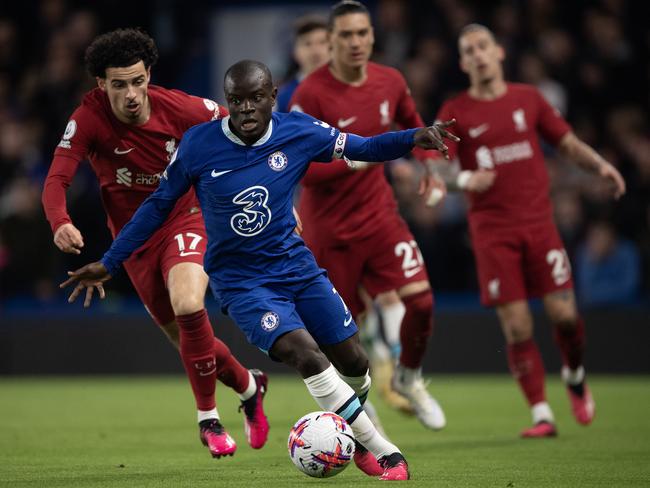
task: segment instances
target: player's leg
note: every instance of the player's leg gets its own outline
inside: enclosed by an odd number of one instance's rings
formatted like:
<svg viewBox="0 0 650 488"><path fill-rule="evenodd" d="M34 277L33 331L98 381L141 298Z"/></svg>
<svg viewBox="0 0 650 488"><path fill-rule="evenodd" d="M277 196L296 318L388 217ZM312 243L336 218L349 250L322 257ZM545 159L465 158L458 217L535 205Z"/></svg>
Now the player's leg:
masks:
<svg viewBox="0 0 650 488"><path fill-rule="evenodd" d="M519 385L530 408L534 426L521 432L523 437L544 437L556 435L552 410L546 400L544 383L545 379L544 365L537 345L533 337L533 321L528 305L526 279L523 267L525 239L515 228L507 231L499 231L488 235L489 239L473 239L474 250L481 293L481 301L484 305L495 307L505 339L508 364L512 375Z"/></svg>
<svg viewBox="0 0 650 488"><path fill-rule="evenodd" d="M262 399L267 385L266 375L256 370L249 371L240 364L225 344L214 336L213 328L204 305L205 294L208 284L208 278L202 267L207 241L203 220L199 212L178 220L173 231L167 233L161 258L161 268L168 291L176 322L179 326L180 352L197 401L199 422L203 425L215 425L214 419L218 417L214 396L217 378L234 390L242 401L245 431L249 444L255 448L261 448L266 441L268 433L268 422L263 411ZM213 361L213 367L205 371L200 368L203 361Z"/></svg>
<svg viewBox="0 0 650 488"><path fill-rule="evenodd" d="M360 246L354 243L338 246L318 246L316 242L312 249L319 265L327 270L330 281L324 280L331 286L332 282L336 287L337 295L349 308L352 317L356 317L363 314L365 307L363 300L359 293L359 284L367 250L367 245ZM312 286L302 293L302 300L306 303L321 304L321 289L317 286ZM380 420L376 411L369 401L362 404L365 410L375 425L382 429Z"/></svg>
<svg viewBox="0 0 650 488"><path fill-rule="evenodd" d="M179 329L181 356L197 402L199 424L203 439L214 456L223 451L224 435L218 435L213 439L212 433L221 430L215 400L216 378L233 389L241 400L244 413L244 424L247 440L252 448L261 448L267 440L269 427L263 408L263 397L266 391L268 381L265 374L257 370L249 370L243 367L232 354L228 346L216 337L204 306L205 293L208 285L208 278L201 265L206 240L203 236L202 223L198 222L194 227L188 226L193 232L180 233L175 235L162 269L167 269L167 286L171 303ZM194 255L179 247L192 247ZM234 450L227 441L226 451ZM206 370L202 365L212 365Z"/></svg>
<svg viewBox="0 0 650 488"><path fill-rule="evenodd" d="M414 414L413 410L408 400L393 390L391 383L395 366L401 351L400 330L405 308L395 289L378 295L374 298L374 302L364 289L365 296L364 301L366 311L361 318L355 318L361 327L362 341L368 351L373 384L380 397L390 406L405 413Z"/></svg>
<svg viewBox="0 0 650 488"><path fill-rule="evenodd" d="M585 371L583 363L585 339L585 329L583 319L578 315L574 293L572 289L567 289L548 294L543 297L544 307L553 327L554 339L560 350L563 362L562 373L562 378L567 386L567 390L571 404L573 414L579 424L587 425L591 423L595 414L595 404L591 393L586 383L585 376Z"/></svg>
<svg viewBox="0 0 650 488"><path fill-rule="evenodd" d="M428 343L433 331L433 296L421 252L407 226L399 216L395 215L394 220L385 222L380 235L373 239L372 253L369 258L363 278L363 283L373 297L388 290L396 289L404 307L404 313L399 330L401 350L392 381L392 388L408 400L417 417L424 426L436 430L443 428L446 423L444 412L438 403L428 391L422 377L422 364Z"/></svg>
<svg viewBox="0 0 650 488"><path fill-rule="evenodd" d="M384 479L408 479L408 469L405 461L398 448L381 436L363 409L359 398L351 386L345 382L315 341L305 329L299 329L281 336L274 344L270 353L298 371L312 396L321 408L326 411L332 411L345 418L352 428L357 441L371 452L383 468L381 472L371 472L370 475L379 475ZM348 363L354 362L354 368L348 371L357 376L364 368L367 373L367 358L356 337L356 345L352 349L359 352L358 356L348 359Z"/></svg>
<svg viewBox="0 0 650 488"><path fill-rule="evenodd" d="M527 242L526 263L528 283L533 295L542 297L546 313L553 327L554 337L562 355L563 363L562 377L566 384L574 415L579 424L588 425L593 419L595 408L592 396L584 380L583 358L585 337L584 324L578 313L573 288L570 263L562 242L553 222L548 222L530 229Z"/></svg>
<svg viewBox="0 0 650 488"><path fill-rule="evenodd" d="M556 435L552 410L546 400L545 389L545 373L542 358L533 336L533 320L526 300L521 300L496 305L496 311L506 342L508 365L513 376L518 383L530 407L534 426L521 432L523 437L544 437Z"/></svg>
<svg viewBox="0 0 650 488"><path fill-rule="evenodd" d="M356 401L360 408L367 397L371 382L368 369L368 358L359 340L357 330L350 311L341 297L328 279L322 275L311 282L310 286L302 288L295 298L296 309L303 321L312 339L318 344L320 352L325 354L334 366L329 370L313 377L314 384L325 381L333 388L331 381L331 372L335 374L344 387L341 391L346 393L335 401L343 401L344 406ZM399 450L379 433L364 409L350 417L359 449L355 455L355 464L368 475L381 475L383 479L406 479L408 475L408 468ZM349 398L349 392L354 392L354 398ZM346 415L353 411L346 407ZM308 387L312 382L307 378ZM319 403L324 408L325 403Z"/></svg>

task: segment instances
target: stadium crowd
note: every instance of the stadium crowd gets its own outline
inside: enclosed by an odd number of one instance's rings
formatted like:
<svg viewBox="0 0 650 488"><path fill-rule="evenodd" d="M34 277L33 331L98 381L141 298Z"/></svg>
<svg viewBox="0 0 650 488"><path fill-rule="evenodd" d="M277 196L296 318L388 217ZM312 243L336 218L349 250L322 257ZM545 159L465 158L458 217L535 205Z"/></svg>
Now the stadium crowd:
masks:
<svg viewBox="0 0 650 488"><path fill-rule="evenodd" d="M561 160L551 149L547 153L556 221L575 268L578 297L586 305L628 303L648 298L650 283L650 40L645 2L627 0L586 0L575 2L548 0L488 2L445 0L414 1L384 0L370 2L376 27L375 60L402 70L424 120L431 123L443 100L468 86L459 68L455 40L461 27L476 20L490 26L508 51L505 66L507 79L534 84L566 116L580 138L595 148L620 170L627 182L627 195L612 202L596 179ZM91 9L66 0L44 0L0 7L0 261L0 299L29 295L46 302L60 296L56 285L66 271L82 261L59 252L52 243L52 234L41 209L40 194L47 170L70 113L94 82L83 70L83 51L96 34L118 27L140 25L156 38L161 56L153 82L170 87L177 87L202 96L182 84L184 62L208 50L208 24L202 12L210 2L193 2L200 10L161 1L142 1L118 12L108 1L93 2ZM476 290L477 284L467 230L464 196L450 193L442 206L427 208L416 193L418 167L398 160L388 169L400 207L423 251L434 289L439 292ZM97 258L110 241L94 175L87 167L79 173L69 193L69 207L77 225L88 235L83 260ZM123 275L111 288L132 293ZM314 8L328 7L328 3L314 3ZM292 60L287 49L288 70Z"/></svg>

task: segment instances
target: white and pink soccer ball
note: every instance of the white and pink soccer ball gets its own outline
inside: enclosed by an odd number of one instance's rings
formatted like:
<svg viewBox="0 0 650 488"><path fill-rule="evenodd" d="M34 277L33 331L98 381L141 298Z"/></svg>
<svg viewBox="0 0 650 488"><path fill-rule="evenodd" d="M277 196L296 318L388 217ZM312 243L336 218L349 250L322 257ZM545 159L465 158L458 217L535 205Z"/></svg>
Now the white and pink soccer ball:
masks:
<svg viewBox="0 0 650 488"><path fill-rule="evenodd" d="M354 435L351 428L343 418L332 412L317 411L308 414L299 419L291 429L288 440L288 449L290 458L299 470L312 477L330 477L336 475L345 469L352 459L355 449Z"/></svg>

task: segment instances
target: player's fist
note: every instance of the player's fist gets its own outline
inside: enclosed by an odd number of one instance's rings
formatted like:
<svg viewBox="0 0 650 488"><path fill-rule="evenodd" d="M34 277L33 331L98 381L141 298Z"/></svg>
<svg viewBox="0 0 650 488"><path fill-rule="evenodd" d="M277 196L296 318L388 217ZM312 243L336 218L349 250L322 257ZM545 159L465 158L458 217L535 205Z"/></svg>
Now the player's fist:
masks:
<svg viewBox="0 0 650 488"><path fill-rule="evenodd" d="M80 249L84 246L83 238L79 230L71 223L65 223L56 229L53 240L56 246L62 251L67 253L78 254L82 253Z"/></svg>
<svg viewBox="0 0 650 488"><path fill-rule="evenodd" d="M415 134L414 139L415 145L426 149L436 149L444 155L445 159L449 159L448 148L442 139L448 139L454 142L459 142L460 138L448 131L447 128L448 128L456 123L456 119L450 119L452 120L441 122L435 122L432 126L419 129Z"/></svg>
<svg viewBox="0 0 650 488"><path fill-rule="evenodd" d="M494 183L496 176L496 172L492 170L480 170L476 171L473 171L472 174L467 181L466 185L464 189L471 192L482 193L486 191L491 188Z"/></svg>
<svg viewBox="0 0 650 488"><path fill-rule="evenodd" d="M97 290L101 299L105 299L105 292L102 284L111 278L111 277L104 265L100 262L95 262L84 266L74 271L68 271L69 278L58 286L64 288L71 284L78 282L68 299L69 304L73 302L85 288L86 292L84 303L84 308L87 308L91 302L95 288Z"/></svg>

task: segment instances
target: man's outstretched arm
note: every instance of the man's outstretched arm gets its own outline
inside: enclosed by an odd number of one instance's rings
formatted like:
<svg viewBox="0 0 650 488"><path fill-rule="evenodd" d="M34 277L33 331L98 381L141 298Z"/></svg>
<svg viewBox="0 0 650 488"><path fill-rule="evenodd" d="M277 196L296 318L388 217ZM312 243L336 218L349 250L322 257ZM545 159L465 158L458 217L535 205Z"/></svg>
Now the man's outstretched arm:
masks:
<svg viewBox="0 0 650 488"><path fill-rule="evenodd" d="M89 264L73 272L68 272L68 279L59 286L63 288L73 283L78 282L68 301L73 302L81 292L86 289L85 307L89 307L95 287L98 291L100 298L104 298L103 283L109 279L117 272L123 262L130 257L132 253L145 243L165 221L173 209L178 199L188 191L192 183L190 178L181 160L173 160L162 175L158 189L147 198L120 232L109 249L100 261Z"/></svg>

